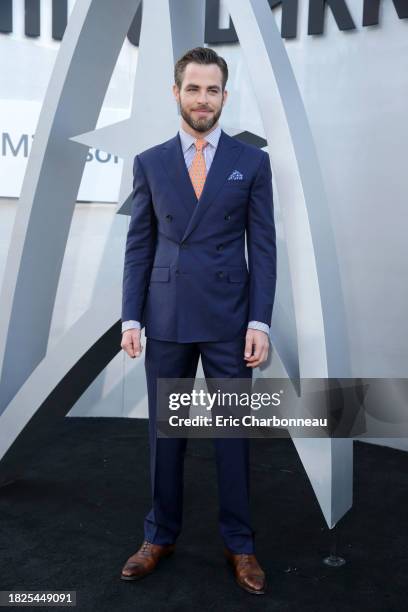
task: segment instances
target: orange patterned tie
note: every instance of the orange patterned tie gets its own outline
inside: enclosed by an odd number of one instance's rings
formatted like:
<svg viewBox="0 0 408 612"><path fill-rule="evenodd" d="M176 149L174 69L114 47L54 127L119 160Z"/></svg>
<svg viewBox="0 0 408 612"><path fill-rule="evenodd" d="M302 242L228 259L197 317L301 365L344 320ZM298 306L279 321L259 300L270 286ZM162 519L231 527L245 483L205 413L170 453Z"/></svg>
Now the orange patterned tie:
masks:
<svg viewBox="0 0 408 612"><path fill-rule="evenodd" d="M196 139L195 142L196 152L190 167L189 170L189 174L198 200L199 199L203 189L206 177L206 167L204 158L203 149L208 143L205 139Z"/></svg>

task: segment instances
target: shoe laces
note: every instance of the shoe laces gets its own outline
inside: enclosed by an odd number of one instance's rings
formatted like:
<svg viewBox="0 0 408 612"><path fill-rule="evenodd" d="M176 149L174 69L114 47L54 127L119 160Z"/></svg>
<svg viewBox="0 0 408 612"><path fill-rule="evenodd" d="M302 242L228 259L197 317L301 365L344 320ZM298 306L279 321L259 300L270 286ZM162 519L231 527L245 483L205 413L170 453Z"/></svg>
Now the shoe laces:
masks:
<svg viewBox="0 0 408 612"><path fill-rule="evenodd" d="M152 543L146 540L145 540L141 548L140 552L145 555L149 554L151 551Z"/></svg>
<svg viewBox="0 0 408 612"><path fill-rule="evenodd" d="M249 554L245 553L243 553L240 557L240 561L241 565L247 565L249 564L251 559Z"/></svg>

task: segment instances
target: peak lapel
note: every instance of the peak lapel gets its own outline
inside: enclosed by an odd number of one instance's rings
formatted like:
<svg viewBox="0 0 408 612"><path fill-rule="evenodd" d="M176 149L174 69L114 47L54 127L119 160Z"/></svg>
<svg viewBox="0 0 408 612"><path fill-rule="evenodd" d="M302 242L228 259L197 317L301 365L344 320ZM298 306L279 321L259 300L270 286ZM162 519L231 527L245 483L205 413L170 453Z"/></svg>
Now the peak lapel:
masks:
<svg viewBox="0 0 408 612"><path fill-rule="evenodd" d="M179 132L175 137L165 143L161 149L161 157L166 170L182 203L190 216L194 212L197 201L196 195L186 166L182 149Z"/></svg>
<svg viewBox="0 0 408 612"><path fill-rule="evenodd" d="M184 241L201 220L203 216L213 202L216 195L231 172L241 151L242 147L240 143L221 130L221 133L214 158L206 178L203 190L193 212L188 225L183 236ZM191 180L187 172L187 176L191 185Z"/></svg>

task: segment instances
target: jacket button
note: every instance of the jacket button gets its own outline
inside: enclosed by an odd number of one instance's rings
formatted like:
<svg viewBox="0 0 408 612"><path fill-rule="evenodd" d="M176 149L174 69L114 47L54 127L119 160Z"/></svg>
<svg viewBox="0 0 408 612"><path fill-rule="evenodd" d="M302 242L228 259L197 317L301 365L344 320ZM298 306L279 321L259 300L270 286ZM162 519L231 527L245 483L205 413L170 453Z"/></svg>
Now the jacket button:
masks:
<svg viewBox="0 0 408 612"><path fill-rule="evenodd" d="M177 275L179 274L179 270L177 268L175 271L176 276Z"/></svg>
<svg viewBox="0 0 408 612"><path fill-rule="evenodd" d="M227 213L224 217L225 220L229 220L230 219L230 215L228 214Z"/></svg>
<svg viewBox="0 0 408 612"><path fill-rule="evenodd" d="M166 217L167 220L170 221L174 218L172 216L171 214L167 214Z"/></svg>
<svg viewBox="0 0 408 612"><path fill-rule="evenodd" d="M180 248L186 249L184 248L188 248L188 244L185 242L181 242L180 246L182 247Z"/></svg>
<svg viewBox="0 0 408 612"><path fill-rule="evenodd" d="M222 271L219 271L217 274L218 278L223 278L224 274Z"/></svg>
<svg viewBox="0 0 408 612"><path fill-rule="evenodd" d="M222 244L218 244L216 248L217 248L218 251L222 250L224 247L224 245Z"/></svg>

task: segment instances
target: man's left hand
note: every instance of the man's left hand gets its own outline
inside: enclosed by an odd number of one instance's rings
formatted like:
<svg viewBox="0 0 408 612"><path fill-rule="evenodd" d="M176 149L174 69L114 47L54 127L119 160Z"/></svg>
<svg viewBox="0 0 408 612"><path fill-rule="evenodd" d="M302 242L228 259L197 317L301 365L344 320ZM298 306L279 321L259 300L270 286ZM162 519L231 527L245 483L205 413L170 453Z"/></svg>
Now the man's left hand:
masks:
<svg viewBox="0 0 408 612"><path fill-rule="evenodd" d="M254 368L267 360L269 348L269 336L264 331L248 328L246 335L246 340L244 354L244 358L247 362L246 366Z"/></svg>

